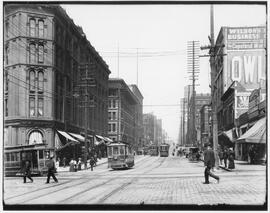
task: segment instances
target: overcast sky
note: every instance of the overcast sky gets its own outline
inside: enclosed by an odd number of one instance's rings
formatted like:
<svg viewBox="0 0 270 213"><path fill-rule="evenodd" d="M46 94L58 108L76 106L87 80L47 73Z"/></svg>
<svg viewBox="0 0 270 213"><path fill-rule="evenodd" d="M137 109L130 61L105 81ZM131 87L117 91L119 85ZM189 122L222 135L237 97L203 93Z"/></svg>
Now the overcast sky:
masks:
<svg viewBox="0 0 270 213"><path fill-rule="evenodd" d="M172 139L176 141L178 137L180 122L180 98L183 97L184 86L192 83L188 80L186 57L187 41L198 40L201 45L209 45L208 35L210 35L210 5L62 5L70 17L74 20L75 24L82 26L87 38L107 63L111 71L110 78L117 77L123 78L127 84L137 84L137 68L138 70L138 86L144 97L143 113L153 112L157 117L162 119L164 128ZM251 26L264 25L266 22L266 8L262 5L246 5L214 5L214 19L215 39L217 36L221 26ZM210 93L210 76L209 59L205 57L200 59L200 72L196 90L197 93ZM119 64L118 61L118 46L119 48ZM173 106L158 106L164 104ZM137 61L137 49L138 51L138 64ZM208 52L201 52L202 55Z"/></svg>

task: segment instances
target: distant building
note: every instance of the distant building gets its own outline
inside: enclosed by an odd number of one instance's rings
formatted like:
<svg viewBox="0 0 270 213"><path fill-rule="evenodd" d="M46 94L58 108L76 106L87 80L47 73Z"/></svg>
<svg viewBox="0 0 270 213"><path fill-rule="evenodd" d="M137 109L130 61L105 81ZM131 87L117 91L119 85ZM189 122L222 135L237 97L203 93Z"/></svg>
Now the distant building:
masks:
<svg viewBox="0 0 270 213"><path fill-rule="evenodd" d="M155 116L151 113L145 113L147 114L143 114L143 119L144 135L144 139L145 143L144 146L148 146L152 144L156 144L155 139Z"/></svg>
<svg viewBox="0 0 270 213"><path fill-rule="evenodd" d="M135 107L135 130L134 128L135 136L135 150L142 150L143 146L143 108L143 96L140 91L137 85L131 84L133 85L129 85L129 87L137 99L137 103Z"/></svg>
<svg viewBox="0 0 270 213"><path fill-rule="evenodd" d="M201 107L200 114L200 125L201 143L201 148L203 148L205 144L210 142L210 138L212 130L211 121L211 106L210 104L206 104Z"/></svg>
<svg viewBox="0 0 270 213"><path fill-rule="evenodd" d="M111 139L115 141L122 141L128 143L136 150L140 144L140 142L142 139L142 133L138 130L142 128L142 105L143 97L140 92L138 88L134 85L128 86L123 79L115 78L111 78L109 81L108 111L108 134Z"/></svg>
<svg viewBox="0 0 270 213"><path fill-rule="evenodd" d="M189 119L188 122L188 129L189 139L187 142L188 145L199 146L200 146L201 142L201 132L200 127L201 129L200 115L200 111L203 105L208 105L210 102L210 94L206 93L208 94L196 94L195 99L195 106L193 106L193 100L192 102L193 96L190 98L188 108ZM191 113L193 108L195 109L195 124L193 124Z"/></svg>
<svg viewBox="0 0 270 213"><path fill-rule="evenodd" d="M159 145L164 142L164 141L166 138L167 137L165 132L162 128L162 119L158 119L153 113L147 113L143 114L143 120L144 136L145 146L152 145Z"/></svg>

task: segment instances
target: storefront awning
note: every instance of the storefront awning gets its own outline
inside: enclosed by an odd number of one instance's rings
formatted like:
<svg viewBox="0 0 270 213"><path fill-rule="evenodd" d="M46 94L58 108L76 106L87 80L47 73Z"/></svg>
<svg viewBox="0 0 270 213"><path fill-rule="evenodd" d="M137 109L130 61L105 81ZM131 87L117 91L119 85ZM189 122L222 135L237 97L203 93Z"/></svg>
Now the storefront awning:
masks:
<svg viewBox="0 0 270 213"><path fill-rule="evenodd" d="M255 123L254 126L253 126L239 138L237 140L238 143L266 143L266 118L264 117Z"/></svg>
<svg viewBox="0 0 270 213"><path fill-rule="evenodd" d="M95 135L98 139L105 140L104 137L103 137L99 135Z"/></svg>
<svg viewBox="0 0 270 213"><path fill-rule="evenodd" d="M232 128L231 130L220 132L218 135L218 144L221 146L225 146L229 147L233 146L234 141L233 137L233 133Z"/></svg>
<svg viewBox="0 0 270 213"><path fill-rule="evenodd" d="M68 133L71 135L81 141L85 141L85 137L82 136L78 134L72 133Z"/></svg>
<svg viewBox="0 0 270 213"><path fill-rule="evenodd" d="M66 132L57 130L57 132L58 132L67 139L72 141L80 143L77 141L77 140L72 137L67 133Z"/></svg>
<svg viewBox="0 0 270 213"><path fill-rule="evenodd" d="M107 137L104 137L104 138L106 142L111 142L109 143L113 142L113 140Z"/></svg>
<svg viewBox="0 0 270 213"><path fill-rule="evenodd" d="M217 136L225 136L231 141L233 141L233 135L232 128L231 130L225 131L224 131L218 134L220 135Z"/></svg>

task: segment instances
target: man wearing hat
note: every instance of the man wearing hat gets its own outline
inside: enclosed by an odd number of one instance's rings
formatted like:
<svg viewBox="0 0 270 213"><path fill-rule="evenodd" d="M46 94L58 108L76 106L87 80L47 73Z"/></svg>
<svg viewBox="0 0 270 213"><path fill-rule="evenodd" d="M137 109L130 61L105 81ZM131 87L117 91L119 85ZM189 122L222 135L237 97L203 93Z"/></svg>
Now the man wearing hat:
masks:
<svg viewBox="0 0 270 213"><path fill-rule="evenodd" d="M207 148L204 152L204 164L206 167L204 172L205 180L204 184L209 184L209 176L210 176L216 179L219 184L219 182L220 178L212 173L211 170L215 165L215 155L213 150L212 149L210 144L207 144Z"/></svg>

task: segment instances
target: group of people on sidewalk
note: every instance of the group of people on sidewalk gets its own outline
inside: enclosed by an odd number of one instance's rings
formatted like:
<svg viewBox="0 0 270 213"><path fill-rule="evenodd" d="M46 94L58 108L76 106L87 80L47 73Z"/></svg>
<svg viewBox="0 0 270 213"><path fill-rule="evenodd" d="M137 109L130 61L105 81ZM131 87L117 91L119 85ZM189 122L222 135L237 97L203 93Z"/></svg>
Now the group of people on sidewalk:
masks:
<svg viewBox="0 0 270 213"><path fill-rule="evenodd" d="M225 148L221 148L218 153L219 158L220 162L220 166L221 164L222 166L224 161L224 168L233 169L235 168L235 162L234 164L235 154L232 148L229 148L229 150L226 146Z"/></svg>
<svg viewBox="0 0 270 213"><path fill-rule="evenodd" d="M75 160L71 159L70 164L69 162L70 167L69 170L70 172L74 172L82 170L83 161L82 163L81 158L80 159L79 157L78 162ZM93 167L96 166L97 160L96 158L92 157L88 160L87 161L85 165L84 163L84 168L88 168L88 165L90 165L91 171L93 171Z"/></svg>

